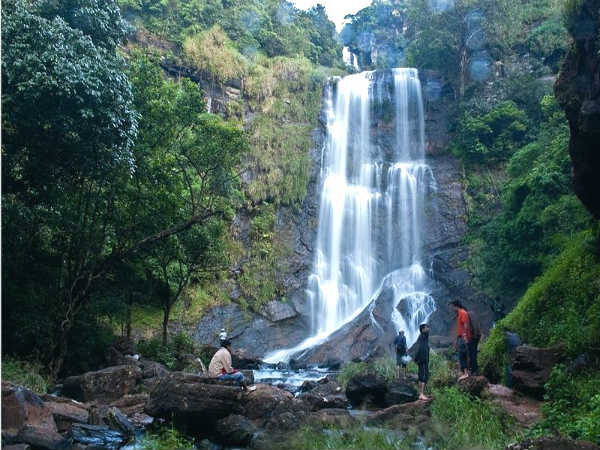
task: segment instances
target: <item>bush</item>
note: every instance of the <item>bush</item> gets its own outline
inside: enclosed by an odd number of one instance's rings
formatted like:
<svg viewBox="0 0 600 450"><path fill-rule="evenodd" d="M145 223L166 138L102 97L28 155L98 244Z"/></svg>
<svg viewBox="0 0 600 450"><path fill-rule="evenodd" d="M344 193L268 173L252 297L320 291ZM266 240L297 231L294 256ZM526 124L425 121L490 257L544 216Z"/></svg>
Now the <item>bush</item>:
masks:
<svg viewBox="0 0 600 450"><path fill-rule="evenodd" d="M351 429L328 428L318 431L308 428L304 428L292 435L280 448L295 450L310 450L333 449L345 450L348 449L399 450L407 450L415 448L415 436L403 434L395 431L379 429L374 429L359 427L355 427Z"/></svg>
<svg viewBox="0 0 600 450"><path fill-rule="evenodd" d="M553 369L550 379L546 385L546 393L542 410L544 417L543 421L534 429L534 434L548 434L558 432L574 439L582 439L600 443L600 372L579 373L575 375L567 371L564 365L558 365Z"/></svg>
<svg viewBox="0 0 600 450"><path fill-rule="evenodd" d="M355 375L368 374L375 374L383 377L386 381L390 382L396 379L396 360L392 357L381 357L369 362L350 362L344 365L338 377L338 381L343 387L345 389L350 379Z"/></svg>
<svg viewBox="0 0 600 450"><path fill-rule="evenodd" d="M513 311L498 323L484 343L479 356L479 362L483 372L491 380L495 381L499 379L508 357L506 353L502 331L502 326L506 326L517 332L525 343L542 347L554 345L560 341L565 342L570 355L577 355L595 347L600 340L600 262L595 250L597 239L588 231L579 234L555 260L547 271L530 286Z"/></svg>
<svg viewBox="0 0 600 450"><path fill-rule="evenodd" d="M146 434L142 439L137 448L144 450L156 450L175 449L180 450L195 449L196 447L193 440L188 438L175 429L173 426L161 428L158 432Z"/></svg>
<svg viewBox="0 0 600 450"><path fill-rule="evenodd" d="M195 343L191 337L185 333L178 333L170 339L169 343L165 347L162 343L162 339L158 337L154 337L146 341L142 340L137 343L137 350L145 357L160 362L172 370L180 368L178 364L180 359L187 354L197 354L197 348Z"/></svg>
<svg viewBox="0 0 600 450"><path fill-rule="evenodd" d="M469 448L502 449L514 439L510 432L512 425L505 414L489 402L471 396L460 391L455 386L434 391L432 407L432 417L443 427L441 447L448 450Z"/></svg>
<svg viewBox="0 0 600 450"><path fill-rule="evenodd" d="M7 381L24 386L39 394L43 394L47 392L49 387L51 384L49 378L43 375L42 374L42 368L40 364L14 359L10 357L2 357L2 380Z"/></svg>

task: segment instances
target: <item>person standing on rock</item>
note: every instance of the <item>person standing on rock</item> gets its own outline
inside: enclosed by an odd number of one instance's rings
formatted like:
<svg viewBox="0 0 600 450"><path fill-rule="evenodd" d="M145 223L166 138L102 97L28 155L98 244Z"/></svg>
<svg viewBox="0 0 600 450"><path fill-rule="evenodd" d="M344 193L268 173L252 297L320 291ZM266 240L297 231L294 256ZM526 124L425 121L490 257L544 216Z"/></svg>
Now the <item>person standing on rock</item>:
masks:
<svg viewBox="0 0 600 450"><path fill-rule="evenodd" d="M401 378L401 366L404 370L404 379L407 375L407 359L406 361L407 353L407 344L404 332L404 330L399 330L398 334L395 338L393 343L396 349L396 358L397 378Z"/></svg>
<svg viewBox="0 0 600 450"><path fill-rule="evenodd" d="M470 328L471 339L467 345L468 349L469 363L470 375L475 376L478 374L478 346L482 336L480 322L476 314L472 311L468 311L468 316Z"/></svg>
<svg viewBox="0 0 600 450"><path fill-rule="evenodd" d="M457 313L457 336L455 346L458 352L461 374L458 379L459 381L468 377L469 376L468 359L468 346L471 340L471 328L468 313L459 301L455 300L450 303L450 305Z"/></svg>
<svg viewBox="0 0 600 450"><path fill-rule="evenodd" d="M503 326L502 328L504 335L506 350L508 357L505 370L506 386L512 389L512 376L511 359L513 354L517 347L518 347L522 344L520 336L513 330L506 326Z"/></svg>
<svg viewBox="0 0 600 450"><path fill-rule="evenodd" d="M425 322L419 326L420 334L415 345L414 361L418 366L419 396L419 400L429 400L430 398L424 395L425 387L429 378L429 351L430 351L428 338L429 336L429 327Z"/></svg>
<svg viewBox="0 0 600 450"><path fill-rule="evenodd" d="M229 380L238 382L244 390L249 390L243 373L236 370L232 367L231 346L231 341L227 339L220 341L221 347L214 355L210 362L208 372L210 376L223 381L229 381Z"/></svg>

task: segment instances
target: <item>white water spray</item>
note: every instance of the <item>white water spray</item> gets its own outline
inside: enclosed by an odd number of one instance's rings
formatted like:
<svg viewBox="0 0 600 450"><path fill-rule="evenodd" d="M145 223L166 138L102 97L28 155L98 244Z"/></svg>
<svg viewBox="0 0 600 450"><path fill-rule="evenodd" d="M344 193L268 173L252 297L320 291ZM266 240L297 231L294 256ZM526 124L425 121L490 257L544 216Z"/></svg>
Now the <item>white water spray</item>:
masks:
<svg viewBox="0 0 600 450"><path fill-rule="evenodd" d="M427 290L428 278L421 264L422 252L422 227L426 193L435 188L435 179L424 159L424 116L420 82L417 69L394 69L391 73L368 72L347 76L328 88L325 103L327 122L327 137L322 160L322 187L314 270L308 281L307 297L311 308L312 336L293 348L275 351L265 357L266 362L286 361L299 352L325 341L329 335L354 318L376 297L384 286L392 287L394 294L394 311L391 318L397 329L404 329L410 347L418 338L418 325L426 320L435 309L435 302ZM387 143L374 142L373 126L386 126L387 121L392 124L386 134L396 137Z"/></svg>

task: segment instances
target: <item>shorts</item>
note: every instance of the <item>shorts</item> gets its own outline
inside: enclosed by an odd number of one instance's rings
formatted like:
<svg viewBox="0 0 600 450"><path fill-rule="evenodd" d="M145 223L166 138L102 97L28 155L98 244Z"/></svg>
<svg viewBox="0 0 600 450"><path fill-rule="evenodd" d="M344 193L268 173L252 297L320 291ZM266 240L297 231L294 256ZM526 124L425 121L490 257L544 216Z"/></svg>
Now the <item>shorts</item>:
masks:
<svg viewBox="0 0 600 450"><path fill-rule="evenodd" d="M407 365L404 359L402 359L406 356L405 354L397 353L396 356L396 365L399 366L406 367Z"/></svg>
<svg viewBox="0 0 600 450"><path fill-rule="evenodd" d="M418 366L418 381L423 383L427 383L429 379L429 370L428 363L420 363L419 361Z"/></svg>

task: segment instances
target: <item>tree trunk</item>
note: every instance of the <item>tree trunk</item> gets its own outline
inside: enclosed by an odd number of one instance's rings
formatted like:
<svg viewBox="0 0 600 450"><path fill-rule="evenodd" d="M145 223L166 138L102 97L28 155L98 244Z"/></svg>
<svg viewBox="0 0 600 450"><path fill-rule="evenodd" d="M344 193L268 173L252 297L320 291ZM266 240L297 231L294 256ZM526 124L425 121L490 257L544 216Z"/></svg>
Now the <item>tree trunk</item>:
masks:
<svg viewBox="0 0 600 450"><path fill-rule="evenodd" d="M167 347L168 341L168 325L170 313L171 305L169 305L163 309L163 313L162 334L162 340L163 346Z"/></svg>

